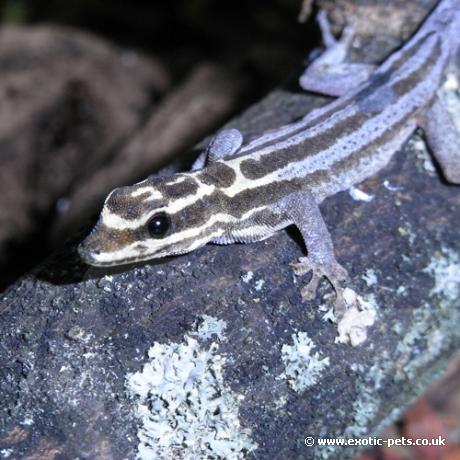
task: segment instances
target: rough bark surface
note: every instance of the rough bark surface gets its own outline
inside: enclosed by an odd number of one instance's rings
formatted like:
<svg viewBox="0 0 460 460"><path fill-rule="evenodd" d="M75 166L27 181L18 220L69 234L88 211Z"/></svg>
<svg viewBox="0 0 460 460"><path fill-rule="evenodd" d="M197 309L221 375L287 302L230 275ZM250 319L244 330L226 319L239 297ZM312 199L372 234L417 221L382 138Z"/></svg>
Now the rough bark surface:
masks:
<svg viewBox="0 0 460 460"><path fill-rule="evenodd" d="M460 244L456 222L460 221L460 188L445 184L434 169L421 137L417 133L382 172L359 185L359 189L374 197L369 201L355 200L348 191L327 199L321 208L333 238L338 259L350 272L350 285L378 315L372 325L364 329L368 339L360 345L336 343L337 326L323 316L334 300L329 286L324 281L314 302L300 301L301 280L294 277L288 264L304 254L296 232L283 232L263 242L249 245L207 246L185 256L113 270L90 269L79 260L75 250L78 238L3 294L0 301L0 452L9 458L102 459L135 458L139 449L147 456L149 442L153 458L182 458L315 459L351 459L357 448L305 447L304 437L363 436L378 433L393 420L441 373L460 345ZM248 137L298 118L322 100L292 91L278 90L231 123ZM133 375L148 387L147 398L133 383ZM159 368L172 371L165 378Z"/></svg>

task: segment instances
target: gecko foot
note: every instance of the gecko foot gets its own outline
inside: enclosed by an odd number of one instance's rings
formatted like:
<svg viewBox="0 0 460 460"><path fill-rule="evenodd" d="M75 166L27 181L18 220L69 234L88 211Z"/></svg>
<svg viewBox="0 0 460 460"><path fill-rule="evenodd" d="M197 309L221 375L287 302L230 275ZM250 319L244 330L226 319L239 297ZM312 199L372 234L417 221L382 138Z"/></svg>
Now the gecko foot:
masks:
<svg viewBox="0 0 460 460"><path fill-rule="evenodd" d="M311 279L308 284L302 288L301 292L302 300L314 300L319 283L323 277L327 278L336 292L336 308L340 310L343 306L343 289L342 285L348 278L348 272L337 262L335 260L329 263L314 262L309 257L301 257L298 262L290 264L293 268L295 274L299 276L307 273L311 271L312 275Z"/></svg>

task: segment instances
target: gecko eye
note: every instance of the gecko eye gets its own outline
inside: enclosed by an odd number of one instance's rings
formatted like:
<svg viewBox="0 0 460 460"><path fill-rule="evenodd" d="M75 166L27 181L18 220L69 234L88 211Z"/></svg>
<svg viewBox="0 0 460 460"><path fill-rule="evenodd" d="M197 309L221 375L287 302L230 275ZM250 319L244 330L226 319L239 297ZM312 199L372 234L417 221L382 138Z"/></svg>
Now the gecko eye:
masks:
<svg viewBox="0 0 460 460"><path fill-rule="evenodd" d="M167 232L170 226L170 220L167 214L163 213L157 213L148 221L147 225L150 236L154 238L162 238Z"/></svg>

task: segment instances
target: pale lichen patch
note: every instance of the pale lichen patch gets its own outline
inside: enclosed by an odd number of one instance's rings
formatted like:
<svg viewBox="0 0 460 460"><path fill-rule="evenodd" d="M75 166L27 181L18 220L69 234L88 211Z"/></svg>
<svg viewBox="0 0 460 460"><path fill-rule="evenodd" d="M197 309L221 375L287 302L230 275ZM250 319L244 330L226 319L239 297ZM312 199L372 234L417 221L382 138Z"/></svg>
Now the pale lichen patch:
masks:
<svg viewBox="0 0 460 460"><path fill-rule="evenodd" d="M370 295L367 299L356 294L356 292L349 288L345 288L343 296L345 301L349 306L337 324L338 335L335 340L336 343L348 343L354 346L362 344L367 338L367 329L374 324L377 316L377 305L374 296Z"/></svg>
<svg viewBox="0 0 460 460"><path fill-rule="evenodd" d="M287 401L287 397L284 395L274 400L274 405L275 409L279 410L283 408L285 406Z"/></svg>
<svg viewBox="0 0 460 460"><path fill-rule="evenodd" d="M374 269L367 269L363 275L362 274L362 278L366 283L368 287L375 285L378 283L378 279Z"/></svg>
<svg viewBox="0 0 460 460"><path fill-rule="evenodd" d="M34 419L30 417L26 417L20 424L24 426L32 426L34 422Z"/></svg>
<svg viewBox="0 0 460 460"><path fill-rule="evenodd" d="M444 247L440 252L435 253L426 267L423 271L433 276L434 284L430 291L429 295L437 300L441 308L434 323L432 312L432 304L424 303L414 311L411 325L397 346L397 356L395 377L397 380L412 379L416 377L420 370L439 358L443 351L452 346L452 339L459 336L458 324L460 317L458 310L450 307L457 302L460 296L460 258L458 253ZM416 351L423 348L425 352ZM414 358L414 353L417 353L417 358Z"/></svg>
<svg viewBox="0 0 460 460"><path fill-rule="evenodd" d="M255 274L251 271L249 271L241 275L241 278L243 282L248 283L253 279L254 275Z"/></svg>
<svg viewBox="0 0 460 460"><path fill-rule="evenodd" d="M305 332L300 332L292 335L293 345L283 344L281 351L281 356L286 370L277 378L286 380L289 386L296 392L300 392L314 385L319 381L324 370L330 364L328 356L323 358L320 352L314 351L315 345Z"/></svg>
<svg viewBox="0 0 460 460"><path fill-rule="evenodd" d="M435 254L428 265L424 270L424 272L428 273L434 277L434 286L430 292L430 296L437 296L439 295L450 302L455 301L460 297L460 257L456 252L443 248L441 253Z"/></svg>
<svg viewBox="0 0 460 460"><path fill-rule="evenodd" d="M322 304L317 307L319 311L324 313L321 318L323 321L335 323L336 321L335 315L334 312L334 307L327 304Z"/></svg>
<svg viewBox="0 0 460 460"><path fill-rule="evenodd" d="M426 145L420 134L416 134L409 139L408 144L409 148L415 151L416 156L418 160L422 162L422 166L424 170L432 176L437 175L436 170Z"/></svg>
<svg viewBox="0 0 460 460"><path fill-rule="evenodd" d="M263 287L265 283L265 281L261 279L261 280L256 281L255 286L255 290L258 291L262 290Z"/></svg>
<svg viewBox="0 0 460 460"><path fill-rule="evenodd" d="M442 352L451 345L450 341L440 332L442 328L433 328L433 318L431 312L431 306L428 304L424 304L414 312L414 316L412 324L397 346L396 354L397 358L396 365L395 380L398 381L416 378L421 368L425 368L432 362L438 359ZM441 322L450 321L457 325L458 313L450 320L442 317ZM420 353L421 348L424 352Z"/></svg>
<svg viewBox="0 0 460 460"><path fill-rule="evenodd" d="M416 235L412 230L410 224L409 225L407 222L406 227L398 227L398 233L403 237L408 238L409 242L411 245L415 242L416 236Z"/></svg>
<svg viewBox="0 0 460 460"><path fill-rule="evenodd" d="M217 459L241 459L258 446L252 441L250 430L241 426L238 414L243 396L234 392L224 384L223 369L225 358L217 353L218 345L214 343L207 349L203 349L195 338L187 337L183 343L160 344L156 342L148 352L149 360L140 371L127 376L126 386L128 393L137 404L137 415L142 423L138 432L139 442L137 458L141 460L184 459L210 458Z"/></svg>
<svg viewBox="0 0 460 460"><path fill-rule="evenodd" d="M355 383L357 398L353 403L352 412L352 422L345 431L345 435L351 437L359 437L369 432L369 424L371 420L375 420L378 413L381 408L381 401L379 396L379 392L385 384L385 379L392 373L393 363L385 350L381 356L382 360L374 364L363 373L364 368L357 371L361 374L357 379ZM380 428L375 430L380 433ZM384 420L382 420L383 426L385 426Z"/></svg>
<svg viewBox="0 0 460 460"><path fill-rule="evenodd" d="M219 319L209 315L203 314L200 318L201 320L198 327L196 332L191 334L195 336L202 340L206 340L210 339L215 335L219 340L223 340L225 337L224 332L228 324L223 320L219 320Z"/></svg>

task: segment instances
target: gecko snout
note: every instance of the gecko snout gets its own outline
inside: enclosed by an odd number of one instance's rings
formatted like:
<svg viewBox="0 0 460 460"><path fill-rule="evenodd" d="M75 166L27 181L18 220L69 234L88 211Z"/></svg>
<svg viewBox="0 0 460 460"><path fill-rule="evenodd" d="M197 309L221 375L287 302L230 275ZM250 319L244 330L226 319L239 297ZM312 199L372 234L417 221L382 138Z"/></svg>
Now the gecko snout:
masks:
<svg viewBox="0 0 460 460"><path fill-rule="evenodd" d="M102 251L101 246L97 239L89 235L78 247L78 252L83 261L88 264L93 265L96 261L95 257L97 257Z"/></svg>

